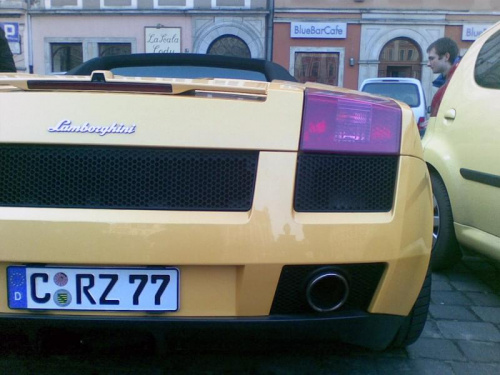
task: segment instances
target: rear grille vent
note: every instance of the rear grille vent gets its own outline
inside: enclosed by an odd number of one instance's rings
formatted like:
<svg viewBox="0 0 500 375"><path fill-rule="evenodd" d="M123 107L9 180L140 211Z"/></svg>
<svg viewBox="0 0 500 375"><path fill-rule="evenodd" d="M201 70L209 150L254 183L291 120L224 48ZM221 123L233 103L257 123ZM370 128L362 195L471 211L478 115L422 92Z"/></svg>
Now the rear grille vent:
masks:
<svg viewBox="0 0 500 375"><path fill-rule="evenodd" d="M258 151L196 150L180 150L152 148L35 145L0 145L0 206L118 209L232 211L248 211L252 205L258 158Z"/></svg>
<svg viewBox="0 0 500 375"><path fill-rule="evenodd" d="M398 162L398 156L360 156L317 154L300 154L298 160L294 207L297 212L386 212L392 208Z"/></svg>
<svg viewBox="0 0 500 375"><path fill-rule="evenodd" d="M350 285L350 289L348 297L345 304L337 311L350 310L354 309L366 311L372 299L386 266L384 263L368 263L364 264L329 265L314 265L284 266L281 274L271 310L271 314L300 314L315 313L308 304L306 298L306 286L312 275L325 268L336 270L347 278Z"/></svg>

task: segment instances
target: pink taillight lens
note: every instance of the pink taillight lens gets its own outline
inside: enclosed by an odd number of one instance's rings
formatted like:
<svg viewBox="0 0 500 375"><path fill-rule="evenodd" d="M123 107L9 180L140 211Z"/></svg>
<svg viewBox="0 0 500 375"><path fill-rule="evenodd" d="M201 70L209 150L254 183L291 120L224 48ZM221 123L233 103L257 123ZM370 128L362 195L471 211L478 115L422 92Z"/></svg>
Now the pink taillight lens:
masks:
<svg viewBox="0 0 500 375"><path fill-rule="evenodd" d="M417 125L419 130L424 130L426 128L425 117L419 117Z"/></svg>
<svg viewBox="0 0 500 375"><path fill-rule="evenodd" d="M400 106L392 100L365 96L352 93L332 92L313 89L307 89L305 93L305 106L302 125L302 132L300 148L303 151L311 151L368 154L399 154L400 148L402 115Z"/></svg>

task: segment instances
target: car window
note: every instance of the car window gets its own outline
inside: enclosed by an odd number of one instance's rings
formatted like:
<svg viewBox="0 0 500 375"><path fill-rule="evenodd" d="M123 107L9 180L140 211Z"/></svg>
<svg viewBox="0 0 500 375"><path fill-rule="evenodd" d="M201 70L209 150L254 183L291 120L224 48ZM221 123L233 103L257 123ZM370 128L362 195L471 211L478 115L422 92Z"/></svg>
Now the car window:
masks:
<svg viewBox="0 0 500 375"><path fill-rule="evenodd" d="M417 86L411 83L387 82L380 83L376 82L377 83L368 83L363 87L362 91L365 92L389 97L406 103L411 107L418 107L420 104L419 91Z"/></svg>
<svg viewBox="0 0 500 375"><path fill-rule="evenodd" d="M136 66L134 67L119 67L111 69L111 70L115 75L149 77L174 78L186 78L190 79L201 78L216 78L239 79L263 81L268 81L264 73L241 69L224 68L216 67L190 66Z"/></svg>
<svg viewBox="0 0 500 375"><path fill-rule="evenodd" d="M475 80L479 85L487 88L500 89L500 31L497 31L494 35L490 37L482 47L477 58L475 68Z"/></svg>

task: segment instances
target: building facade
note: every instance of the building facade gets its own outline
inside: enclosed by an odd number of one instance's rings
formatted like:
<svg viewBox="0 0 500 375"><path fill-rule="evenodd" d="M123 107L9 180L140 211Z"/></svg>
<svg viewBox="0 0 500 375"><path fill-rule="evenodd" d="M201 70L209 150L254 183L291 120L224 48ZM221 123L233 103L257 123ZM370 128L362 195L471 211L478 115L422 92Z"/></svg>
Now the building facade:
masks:
<svg viewBox="0 0 500 375"><path fill-rule="evenodd" d="M390 76L419 78L422 82L428 101L433 96L432 73L426 66L427 58L426 48L437 38L447 36L458 42L462 55L484 29L500 20L500 0L376 0L98 0L1 0L0 5L0 26L7 30L18 70L42 74L64 72L90 58L113 54L151 52L158 53L179 52L227 54L273 60L284 66L300 81L314 81L356 89L365 78Z"/></svg>
<svg viewBox="0 0 500 375"><path fill-rule="evenodd" d="M446 36L456 41L462 55L482 31L500 20L500 1L488 0L417 0L408 1L400 0L340 0L332 1L310 0L306 2L299 0L275 0L274 11L273 60L288 68L293 75L301 81L316 81L334 84L356 90L364 79L378 77L410 77L420 79L429 102L435 90L431 85L434 77L427 65L427 47L436 39Z"/></svg>
<svg viewBox="0 0 500 375"><path fill-rule="evenodd" d="M0 27L4 29L18 71L27 71L28 62L26 60L28 46L28 34L26 26L27 24L27 3L22 0L0 0Z"/></svg>
<svg viewBox="0 0 500 375"><path fill-rule="evenodd" d="M21 55L25 63L17 65L20 71L28 71L39 74L49 74L66 71L82 62L95 57L113 54L151 52L159 53L178 52L232 54L258 58L265 58L269 55L267 39L272 22L267 0L26 0L29 2L0 2L0 23L4 21L6 15L22 5L16 24L24 35Z"/></svg>

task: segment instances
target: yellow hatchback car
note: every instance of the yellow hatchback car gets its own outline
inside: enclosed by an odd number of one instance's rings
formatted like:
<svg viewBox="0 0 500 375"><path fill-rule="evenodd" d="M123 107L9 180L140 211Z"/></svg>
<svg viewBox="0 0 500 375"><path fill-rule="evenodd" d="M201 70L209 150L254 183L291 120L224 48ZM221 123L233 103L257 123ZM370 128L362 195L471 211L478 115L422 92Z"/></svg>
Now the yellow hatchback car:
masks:
<svg viewBox="0 0 500 375"><path fill-rule="evenodd" d="M184 78L163 72L167 78L141 77L125 64L138 56L114 58L122 75L114 75L112 64L93 61L88 75L42 76L10 74L0 76L0 321L6 327L21 329L102 327L143 328L169 342L208 335L210 340L223 340L235 335L241 340L280 339L340 340L377 349L410 344L418 338L426 319L430 295L429 263L432 241L432 196L430 178L411 108L398 102L326 85L296 83L272 63L196 56L142 56L138 59L153 76L172 58L177 72L194 63L204 78ZM223 73L237 66L241 69L228 78ZM256 73L264 80L248 79L247 73Z"/></svg>
<svg viewBox="0 0 500 375"><path fill-rule="evenodd" d="M476 251L493 259L500 260L500 126L497 116L500 112L500 22L475 41L458 65L446 89L436 117L431 118L425 135L423 139L425 159L429 166L435 198L435 211L434 242L432 256L432 269L440 269L453 265L461 256L460 246Z"/></svg>

